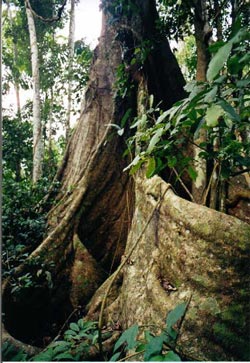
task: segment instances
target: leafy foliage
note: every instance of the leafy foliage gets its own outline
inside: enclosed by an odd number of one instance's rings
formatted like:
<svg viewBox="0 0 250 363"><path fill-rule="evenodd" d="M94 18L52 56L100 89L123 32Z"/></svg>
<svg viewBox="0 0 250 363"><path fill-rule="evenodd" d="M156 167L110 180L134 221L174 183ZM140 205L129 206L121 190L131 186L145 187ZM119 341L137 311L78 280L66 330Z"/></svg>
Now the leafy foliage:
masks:
<svg viewBox="0 0 250 363"><path fill-rule="evenodd" d="M9 342L5 342L2 346L2 357L3 361L11 361L15 362L20 361L27 361L27 355L23 350L19 350L10 343Z"/></svg>
<svg viewBox="0 0 250 363"><path fill-rule="evenodd" d="M143 354L144 361L181 361L180 357L175 350L179 329L187 308L187 303L181 303L167 315L166 326L160 335L152 335L149 330L144 331L144 339L137 339L140 329L138 325L134 325L126 330L125 330L116 343L113 350L113 355L109 361L117 361L125 353L131 350L135 352L130 357Z"/></svg>
<svg viewBox="0 0 250 363"><path fill-rule="evenodd" d="M22 252L23 249L28 246L34 246L39 243L43 236L45 225L45 216L35 208L47 190L46 180L41 180L40 183L34 186L26 179L20 182L13 180L9 174L9 172L5 172L3 184L3 214L2 219L3 251L3 275L11 273L12 269L28 255Z"/></svg>
<svg viewBox="0 0 250 363"><path fill-rule="evenodd" d="M182 303L169 313L166 320L166 326L160 335L155 335L146 330L144 332L144 338L137 338L142 327L135 325L124 331L115 344L113 350L113 354L110 361L117 361L125 353L132 350L135 356L143 353L144 361L181 361L180 357L175 350L178 335L187 307L187 303ZM87 321L80 319L76 322L71 322L65 332L62 340L54 341L42 351L33 357L28 361L81 361L89 352L90 348L94 346L98 347L98 333L97 322ZM22 350L18 350L8 343L5 343L2 348L3 358L9 361L25 361L28 357Z"/></svg>
<svg viewBox="0 0 250 363"><path fill-rule="evenodd" d="M54 342L48 346L45 350L40 353L32 358L32 361L61 361L66 360L75 361L79 361L84 354L88 353L91 346L96 344L98 337L97 324L96 322L84 321L80 318L77 323L72 322L69 326L70 329L65 331L63 340Z"/></svg>
<svg viewBox="0 0 250 363"><path fill-rule="evenodd" d="M19 169L22 165L22 171L23 175L30 176L32 168L32 128L30 122L26 121L21 122L19 118L13 118L5 116L3 119L3 129L2 133L4 142L3 143L3 164L4 170L8 170L13 172L13 176L17 179L21 177Z"/></svg>
<svg viewBox="0 0 250 363"><path fill-rule="evenodd" d="M196 50L195 39L193 35L192 35L185 37L183 42L179 43L178 44L178 48L175 52L175 55L177 59L178 63L187 82L189 82L195 79L197 63L197 55Z"/></svg>
<svg viewBox="0 0 250 363"><path fill-rule="evenodd" d="M169 110L161 111L158 105L154 108L150 107L141 117L137 118L131 128L137 127L137 134L128 140L129 147L137 145L139 151L127 169L133 174L142 164L147 164L146 176L150 177L167 167L174 170L179 179L184 172L188 173L191 179L196 179L196 174L192 166L192 158L184 152L188 144L193 142L193 137L198 138L202 128L207 131L207 141L199 145L200 149L199 157L217 165L220 176L224 180L229 178L243 168L248 168L250 164L249 154L250 150L247 137L249 108L249 92L250 88L248 46L249 35L245 29L241 29L226 43L219 43L216 47L216 52L209 65L208 74L209 82L200 83L192 82L186 86L186 91L190 94L187 98L178 102ZM211 50L215 49L214 45Z"/></svg>

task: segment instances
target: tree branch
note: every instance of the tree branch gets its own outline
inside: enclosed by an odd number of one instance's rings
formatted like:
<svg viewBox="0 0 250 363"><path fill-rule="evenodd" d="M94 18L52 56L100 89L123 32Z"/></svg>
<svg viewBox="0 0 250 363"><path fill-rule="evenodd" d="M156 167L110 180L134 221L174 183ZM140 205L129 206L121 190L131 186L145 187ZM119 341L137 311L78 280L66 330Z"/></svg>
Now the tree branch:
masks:
<svg viewBox="0 0 250 363"><path fill-rule="evenodd" d="M62 5L58 10L57 16L50 18L45 18L35 12L30 3L30 0L25 0L26 5L30 10L35 17L44 22L51 23L57 21L59 21L61 19L62 13L66 5L67 1L68 0L64 0L63 4Z"/></svg>

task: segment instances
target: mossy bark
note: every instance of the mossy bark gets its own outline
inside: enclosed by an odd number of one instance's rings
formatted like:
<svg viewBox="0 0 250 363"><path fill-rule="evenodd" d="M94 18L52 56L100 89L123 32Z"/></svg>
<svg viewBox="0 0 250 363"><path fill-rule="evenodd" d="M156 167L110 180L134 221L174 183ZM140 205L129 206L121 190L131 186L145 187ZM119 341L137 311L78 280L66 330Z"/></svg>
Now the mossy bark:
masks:
<svg viewBox="0 0 250 363"><path fill-rule="evenodd" d="M111 12L106 9L100 43L96 50L81 116L67 148L63 163L56 177L62 183L59 193L54 197L56 204L50 211L48 217L48 233L43 242L16 271L17 277L29 271L31 263L39 256L39 261L49 267L54 287L43 289L32 288L29 292L33 307L27 297L16 300L11 291L11 280L6 281L3 290L3 300L6 328L25 343L41 344L48 327L40 325L47 315L48 324L60 327L74 309L79 307L86 318L98 320L101 305L106 296L104 315L105 324L110 325L114 332L113 325L124 329L134 323L164 325L166 314L178 304L192 297L178 341L179 348L185 357L204 360L224 360L245 359L248 353L244 352L247 326L247 304L249 297L247 290L247 254L249 250L250 229L247 224L237 219L185 200L176 195L160 177L145 179L142 171L133 178L123 171L128 162L123 156L126 146L124 138L120 137L107 125L111 123L119 124L127 109L131 108L133 117L139 112L141 99L138 93L155 94L157 103L161 97L165 106L169 107L183 96L183 77L166 40L155 29L156 11L154 1L137 0L138 13L125 15L116 23ZM136 75L130 69L127 75L132 85L126 97L119 96L114 87L116 80L116 69L123 59L122 51L132 45L136 46L150 37L156 42L143 67ZM26 321L26 330L16 332L18 322L23 327ZM125 139L129 134L129 121L125 129ZM32 270L35 276L40 267L35 265ZM31 326L36 328L37 336L32 336ZM28 319L32 307L32 326ZM119 33L125 24L128 31ZM119 269L120 262L125 264L123 268ZM132 245L134 249L130 256Z"/></svg>

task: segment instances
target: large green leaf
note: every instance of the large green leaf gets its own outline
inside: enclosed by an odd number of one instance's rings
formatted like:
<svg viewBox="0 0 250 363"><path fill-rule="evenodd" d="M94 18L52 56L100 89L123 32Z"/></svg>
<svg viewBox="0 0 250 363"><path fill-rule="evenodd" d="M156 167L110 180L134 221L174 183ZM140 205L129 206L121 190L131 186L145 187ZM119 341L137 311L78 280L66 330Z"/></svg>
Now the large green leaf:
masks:
<svg viewBox="0 0 250 363"><path fill-rule="evenodd" d="M222 115L223 117L224 112L223 108L220 105L214 104L207 109L205 117L206 123L208 127L216 127L218 124L219 119Z"/></svg>
<svg viewBox="0 0 250 363"><path fill-rule="evenodd" d="M70 324L70 329L74 331L79 332L80 330L79 326L77 326L79 325L73 322L71 323Z"/></svg>
<svg viewBox="0 0 250 363"><path fill-rule="evenodd" d="M150 154L151 153L155 146L160 140L164 130L162 129L164 128L161 128L157 129L155 133L151 139L147 150Z"/></svg>
<svg viewBox="0 0 250 363"><path fill-rule="evenodd" d="M157 355L161 354L162 349L164 340L164 336L163 335L159 335L161 336L153 337L147 345L146 348L144 355L144 360L147 361L153 356L157 356Z"/></svg>
<svg viewBox="0 0 250 363"><path fill-rule="evenodd" d="M217 103L223 108L223 109L227 114L229 118L233 121L241 122L239 121L241 121L240 117L235 110L229 103L224 100L222 100Z"/></svg>
<svg viewBox="0 0 250 363"><path fill-rule="evenodd" d="M66 360L70 360L74 361L75 359L73 355L67 352L62 353L55 356L57 357L53 358L57 360L55 361Z"/></svg>
<svg viewBox="0 0 250 363"><path fill-rule="evenodd" d="M228 42L223 46L221 47L212 59L209 64L207 72L207 80L210 82L217 76L219 72L222 68L224 64L227 60L231 51L233 43L232 40Z"/></svg>
<svg viewBox="0 0 250 363"><path fill-rule="evenodd" d="M132 167L133 166L137 165L140 160L140 155L136 155L132 162L125 168L122 170L125 171Z"/></svg>
<svg viewBox="0 0 250 363"><path fill-rule="evenodd" d="M116 353L111 357L109 361L113 362L114 361L115 361L120 357L121 353L122 352L118 352Z"/></svg>
<svg viewBox="0 0 250 363"><path fill-rule="evenodd" d="M124 344L122 343L127 343L127 349L129 350L134 348L137 344L136 338L138 334L139 328L137 324L125 330L116 343L114 347L114 352L118 349Z"/></svg>
<svg viewBox="0 0 250 363"><path fill-rule="evenodd" d="M157 118L156 123L157 124L161 123L168 115L169 114L169 110L164 112Z"/></svg>
<svg viewBox="0 0 250 363"><path fill-rule="evenodd" d="M181 361L180 357L175 353L172 351L170 351L164 356L163 361Z"/></svg>
<svg viewBox="0 0 250 363"><path fill-rule="evenodd" d="M167 315L166 323L167 327L166 330L170 337L174 340L177 338L177 332L174 326L175 326L178 321L184 316L187 306L187 304L185 303L181 303L173 310Z"/></svg>
<svg viewBox="0 0 250 363"><path fill-rule="evenodd" d="M153 356L148 360L153 362L158 361L163 361L163 358L165 358L161 355L157 355Z"/></svg>
<svg viewBox="0 0 250 363"><path fill-rule="evenodd" d="M146 177L148 178L152 177L156 168L156 162L154 157L151 157L148 161L148 163L146 173Z"/></svg>

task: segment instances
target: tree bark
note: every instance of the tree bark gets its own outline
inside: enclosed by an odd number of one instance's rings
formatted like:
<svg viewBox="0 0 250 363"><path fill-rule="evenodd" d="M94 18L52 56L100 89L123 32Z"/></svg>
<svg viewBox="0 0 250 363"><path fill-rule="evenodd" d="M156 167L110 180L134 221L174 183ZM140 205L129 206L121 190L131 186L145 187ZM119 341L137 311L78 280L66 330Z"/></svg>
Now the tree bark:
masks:
<svg viewBox="0 0 250 363"><path fill-rule="evenodd" d="M21 111L20 92L20 87L19 80L17 76L15 76L14 82L14 86L16 95L17 109L17 113L20 118ZM13 34L13 54L14 66L17 67L18 61L18 51L16 41L16 34ZM10 24L13 31L13 21L12 14L9 1L7 1L7 7L9 16Z"/></svg>
<svg viewBox="0 0 250 363"><path fill-rule="evenodd" d="M31 59L32 69L33 91L33 182L35 183L39 180L42 175L43 149L42 131L41 114L40 88L39 71L39 64L38 49L36 31L34 18L32 13L27 2L25 0L27 18L28 22L30 41Z"/></svg>
<svg viewBox="0 0 250 363"><path fill-rule="evenodd" d="M206 0L195 0L194 18L195 36L197 51L197 60L196 79L198 82L202 82L206 81L206 73L208 65L209 60L208 45L209 38L211 37L211 30L210 30L207 18ZM207 162L198 155L202 151L199 147L200 144L206 142L206 130L202 128L199 133L199 137L196 139L194 139L195 144L199 146L193 146L194 168L197 174L197 179L193 182L192 193L195 201L200 204L205 204L204 197L205 191L207 184Z"/></svg>
<svg viewBox="0 0 250 363"><path fill-rule="evenodd" d="M50 269L54 286L51 290L32 287L29 293L30 299L18 298L10 294L10 281L6 281L3 287L3 306L6 329L17 338L29 344L35 335L35 343L39 344L47 329L42 322L61 325L72 310L81 305L87 318L96 320L99 316L106 326L115 323L124 329L135 323L165 325L166 314L178 304L191 298L190 306L178 339L178 349L184 358L197 360L231 360L246 357L243 347L246 342L248 296L246 292L247 250L249 246L250 226L237 219L187 201L178 197L159 176L147 180L142 169L133 179L123 169L130 161L123 157L126 146L125 140L131 133L129 126L133 116L140 114L141 107L147 107L148 94L154 94L157 102L162 99L167 108L184 95L183 89L184 81L167 41L154 27L157 16L154 0L136 0L137 12L119 14L119 22L110 0L104 2L103 26L99 44L95 51L81 116L69 142L62 165L57 174L57 178L61 183L60 192L52 197L56 202L48 214L48 233L42 244L33 251L25 263L16 270L16 277L30 271L30 265L39 257L39 262L48 266L54 261L54 267ZM118 95L115 88L117 67L124 61L124 51L136 47L148 39L154 42L154 47L140 69L127 69L130 87L125 97ZM125 128L125 136L120 137L108 124L119 124L124 114L130 107L132 116ZM165 280L176 288L172 291L168 290L163 284ZM27 315L34 317L31 324L27 319ZM100 317L101 304L105 309ZM17 331L18 324L23 328Z"/></svg>

